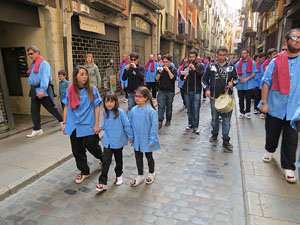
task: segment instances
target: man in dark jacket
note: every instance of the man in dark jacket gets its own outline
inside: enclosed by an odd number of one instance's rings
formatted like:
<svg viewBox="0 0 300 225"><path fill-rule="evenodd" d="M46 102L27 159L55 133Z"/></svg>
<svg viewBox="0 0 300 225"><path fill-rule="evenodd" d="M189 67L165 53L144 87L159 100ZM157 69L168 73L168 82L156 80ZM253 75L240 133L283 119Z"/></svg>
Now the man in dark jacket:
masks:
<svg viewBox="0 0 300 225"><path fill-rule="evenodd" d="M214 105L215 103L215 99L226 92L227 89L229 89L228 93L232 94L232 87L238 83L238 78L237 74L236 69L233 63L226 61L226 58L228 51L226 47L220 47L217 51L218 61L208 66L202 80L203 82L203 86L205 90L206 96L210 98L215 98L210 100L211 107L212 123L211 121L212 128L210 142L214 142L217 140L219 129L219 117L222 116L222 129L223 143L223 147L232 152L233 145L229 143L230 137L229 137L231 114L232 116L232 111L225 113L221 113L217 111Z"/></svg>
<svg viewBox="0 0 300 225"><path fill-rule="evenodd" d="M162 126L162 123L164 119L164 114L166 110L166 122L165 126L169 126L171 124L172 112L172 106L174 97L175 89L175 82L177 75L177 70L169 64L171 64L172 57L168 54L166 54L163 58L163 64L164 62L163 70L158 70L158 72L156 76L156 80L158 81L158 90L159 90L157 99L158 105L158 112L159 126L159 130Z"/></svg>
<svg viewBox="0 0 300 225"><path fill-rule="evenodd" d="M134 52L130 54L130 59L131 63L126 66L122 78L123 81L126 81L128 78L128 84L127 88L128 96L128 111L129 111L136 105L134 97L136 89L141 86L144 86L144 82L145 68L141 65L139 63L139 57L138 53Z"/></svg>
<svg viewBox="0 0 300 225"><path fill-rule="evenodd" d="M186 127L186 131L192 129L194 133L199 134L200 132L198 128L199 124L199 117L202 87L201 80L204 73L204 67L202 63L197 63L196 61L197 55L198 55L196 50L191 50L188 55L189 59L189 63L184 67L184 71L188 73L188 74L181 75L181 80L184 80L183 90L185 94L184 95L188 113L188 127Z"/></svg>

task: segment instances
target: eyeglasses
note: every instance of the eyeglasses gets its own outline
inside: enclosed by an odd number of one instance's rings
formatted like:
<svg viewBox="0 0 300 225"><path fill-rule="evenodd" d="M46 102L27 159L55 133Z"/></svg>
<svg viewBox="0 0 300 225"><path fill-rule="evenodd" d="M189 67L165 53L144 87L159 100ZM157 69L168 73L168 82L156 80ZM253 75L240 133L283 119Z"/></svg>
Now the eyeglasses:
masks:
<svg viewBox="0 0 300 225"><path fill-rule="evenodd" d="M34 54L35 53L29 53L26 55L30 56Z"/></svg>
<svg viewBox="0 0 300 225"><path fill-rule="evenodd" d="M300 40L300 36L292 36L287 39L291 39L293 41Z"/></svg>
<svg viewBox="0 0 300 225"><path fill-rule="evenodd" d="M144 96L139 95L135 95L135 98L144 98Z"/></svg>
<svg viewBox="0 0 300 225"><path fill-rule="evenodd" d="M287 51L287 49L282 49L282 51Z"/></svg>
<svg viewBox="0 0 300 225"><path fill-rule="evenodd" d="M138 58L132 58L129 60L134 61L138 60L136 59Z"/></svg>

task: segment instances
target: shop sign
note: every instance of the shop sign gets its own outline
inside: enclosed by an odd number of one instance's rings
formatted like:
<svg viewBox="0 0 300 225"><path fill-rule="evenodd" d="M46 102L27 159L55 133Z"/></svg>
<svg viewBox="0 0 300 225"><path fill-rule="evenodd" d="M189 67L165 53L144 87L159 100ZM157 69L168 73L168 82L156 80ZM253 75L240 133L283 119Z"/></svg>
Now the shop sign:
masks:
<svg viewBox="0 0 300 225"><path fill-rule="evenodd" d="M150 35L152 34L151 29L152 31L152 27L150 23L140 17L134 16L132 20L132 29L136 31L145 33Z"/></svg>
<svg viewBox="0 0 300 225"><path fill-rule="evenodd" d="M79 21L80 29L83 30L92 32L97 33L104 35L105 35L105 24L101 22L96 21L82 16L79 16Z"/></svg>

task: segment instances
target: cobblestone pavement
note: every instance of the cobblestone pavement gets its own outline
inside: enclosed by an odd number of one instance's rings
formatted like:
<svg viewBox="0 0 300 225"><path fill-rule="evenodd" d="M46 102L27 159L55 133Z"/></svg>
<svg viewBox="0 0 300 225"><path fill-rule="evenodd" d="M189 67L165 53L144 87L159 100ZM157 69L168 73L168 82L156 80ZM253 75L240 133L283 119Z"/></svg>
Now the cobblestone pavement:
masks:
<svg viewBox="0 0 300 225"><path fill-rule="evenodd" d="M187 117L182 106L180 95L176 95L174 103L172 123L170 127L163 127L159 132L162 149L154 153L157 178L152 185L141 184L137 187L129 187L130 179L136 176L137 172L132 148L128 146L124 149L124 183L118 187L113 185L114 174L113 163L109 173L108 191L98 194L94 191L100 171L98 162L89 156L89 160L92 174L86 181L79 185L74 183L77 170L73 158L15 194L2 201L0 207L0 225L7 225L13 224L22 225L72 225L127 224L157 224L161 225L176 224L208 224L221 225L232 224L241 225L245 224L245 216L240 161L236 128L236 117L233 113L231 135L234 148L233 153L225 153L221 147L222 141L219 134L219 141L213 144L208 141L210 134L210 113L209 102L202 102L200 121L200 136L183 129L187 123Z"/></svg>

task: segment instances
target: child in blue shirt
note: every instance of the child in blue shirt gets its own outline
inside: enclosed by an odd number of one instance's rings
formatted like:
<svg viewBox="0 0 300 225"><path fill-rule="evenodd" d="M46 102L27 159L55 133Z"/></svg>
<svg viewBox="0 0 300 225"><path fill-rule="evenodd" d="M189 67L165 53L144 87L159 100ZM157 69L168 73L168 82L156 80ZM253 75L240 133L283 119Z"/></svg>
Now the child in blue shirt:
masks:
<svg viewBox="0 0 300 225"><path fill-rule="evenodd" d="M73 75L73 84L69 85L65 97L62 102L68 107L64 107L64 116L62 129L63 133L69 135L70 137L71 144L73 155L75 159L77 167L80 172L77 176L75 182L78 184L82 183L85 179L89 177L90 173L89 167L87 162L86 149L96 158L102 161L102 152L99 146L99 137L100 127L99 123L100 111L100 107L102 100L98 91L97 88L92 86L89 81L88 70L83 67L75 67Z"/></svg>
<svg viewBox="0 0 300 225"><path fill-rule="evenodd" d="M59 84L59 94L58 99L60 99L62 108L62 110L64 110L64 106L65 106L63 102L62 102L65 96L66 91L68 87L70 84L70 83L67 79L66 80L67 74L65 70L60 70L58 73L59 81L60 79Z"/></svg>
<svg viewBox="0 0 300 225"><path fill-rule="evenodd" d="M128 144L128 139L132 144L133 138L133 134L132 129L129 122L127 113L120 108L117 96L115 93L110 91L105 96L103 99L104 103L104 107L103 116L104 120L101 128L104 132L103 139L102 139L104 150L102 172L99 178L99 183L96 187L96 191L101 192L107 190L107 185L108 173L110 165L112 160L112 156L114 155L116 163L115 171L116 175L115 184L117 185L121 185L123 181L122 171L123 167L123 158L122 151L124 146Z"/></svg>
<svg viewBox="0 0 300 225"><path fill-rule="evenodd" d="M155 163L154 161L152 152L158 149L160 149L160 145L158 137L158 118L157 113L153 104L150 92L147 87L139 87L135 93L135 101L137 105L133 107L130 113L130 123L132 127L134 136L134 141L132 145L134 147L135 153L136 162L138 171L138 175L135 179L131 180L131 185L136 186L144 182L143 167L143 154L144 152L148 162L149 170L149 174L146 183L149 184L153 183L155 178L154 167ZM149 99L151 106L146 103Z"/></svg>

